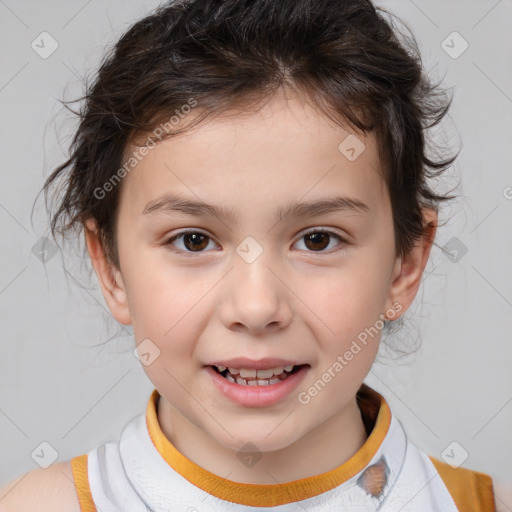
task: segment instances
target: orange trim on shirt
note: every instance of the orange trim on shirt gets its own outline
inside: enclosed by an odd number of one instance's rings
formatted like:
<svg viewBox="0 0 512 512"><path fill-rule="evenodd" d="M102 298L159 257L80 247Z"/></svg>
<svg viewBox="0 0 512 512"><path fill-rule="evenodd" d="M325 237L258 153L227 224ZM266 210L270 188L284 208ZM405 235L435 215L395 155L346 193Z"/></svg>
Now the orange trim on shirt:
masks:
<svg viewBox="0 0 512 512"><path fill-rule="evenodd" d="M489 475L461 467L455 468L429 455L429 457L439 474L451 495L457 507L460 511L483 512L496 512L492 479Z"/></svg>
<svg viewBox="0 0 512 512"><path fill-rule="evenodd" d="M80 506L81 512L96 512L96 507L95 507L90 488L88 479L87 460L88 455L84 454L71 459L71 464L75 487Z"/></svg>
<svg viewBox="0 0 512 512"><path fill-rule="evenodd" d="M383 397L373 389L370 388L370 397L375 403L378 413L375 425L363 446L348 460L336 468L324 473L280 484L271 484L267 485L242 483L229 480L221 477L204 469L187 458L173 446L161 430L157 415L157 407L159 396L158 389L153 391L149 400L146 413L146 423L149 434L156 448L165 461L177 472L194 485L214 496L227 501L249 506L272 507L307 499L331 490L345 482L365 468L378 450L388 432L391 421L391 414L389 406Z"/></svg>

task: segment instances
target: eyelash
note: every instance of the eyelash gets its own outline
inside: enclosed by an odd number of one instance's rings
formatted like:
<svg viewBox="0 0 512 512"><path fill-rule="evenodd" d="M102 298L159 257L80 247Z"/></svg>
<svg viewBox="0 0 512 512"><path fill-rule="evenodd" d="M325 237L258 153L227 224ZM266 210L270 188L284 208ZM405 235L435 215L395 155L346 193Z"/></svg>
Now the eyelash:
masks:
<svg viewBox="0 0 512 512"><path fill-rule="evenodd" d="M344 238L332 231L321 228L315 228L303 233L299 239L302 240L306 236L315 233L324 233L339 240L340 243L337 249L333 250L332 249L328 252L324 251L305 251L308 252L322 254L332 254L342 249L348 242ZM203 235L212 241L214 240L201 230L187 230L189 231L184 231L177 234L168 239L164 244L165 245L171 246L174 241L188 234L199 234ZM189 256L194 256L206 252L211 252L206 250L198 251L191 251L172 248L173 251Z"/></svg>

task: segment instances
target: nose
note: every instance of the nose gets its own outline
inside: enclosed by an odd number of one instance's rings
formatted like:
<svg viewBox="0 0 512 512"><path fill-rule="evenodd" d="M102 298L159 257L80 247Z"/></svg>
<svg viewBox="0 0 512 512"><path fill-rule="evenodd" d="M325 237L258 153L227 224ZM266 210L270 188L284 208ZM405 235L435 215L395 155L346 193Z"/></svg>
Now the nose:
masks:
<svg viewBox="0 0 512 512"><path fill-rule="evenodd" d="M228 274L223 285L223 299L219 310L221 319L227 329L254 334L276 332L286 327L291 321L292 313L289 301L292 294L286 285L286 281L283 270L277 265L271 255L266 256L265 252L252 262L246 262L243 258L236 256L233 263L234 267Z"/></svg>

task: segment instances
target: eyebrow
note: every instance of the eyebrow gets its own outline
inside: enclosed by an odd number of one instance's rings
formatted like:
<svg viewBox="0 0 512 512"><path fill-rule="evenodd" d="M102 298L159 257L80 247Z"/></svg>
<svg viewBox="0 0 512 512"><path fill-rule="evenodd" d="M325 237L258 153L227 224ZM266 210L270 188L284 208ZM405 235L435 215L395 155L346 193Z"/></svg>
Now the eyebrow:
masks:
<svg viewBox="0 0 512 512"><path fill-rule="evenodd" d="M179 212L195 216L215 216L219 218L233 222L238 216L235 210L221 206L215 206L200 201L188 199L172 194L167 194L148 203L142 213L142 215L148 215L171 214L174 212ZM370 213L370 209L367 204L355 198L336 196L336 197L321 199L310 202L293 202L280 208L276 213L276 219L280 221L292 217L302 217L323 215L334 212L341 212L346 211L362 215Z"/></svg>

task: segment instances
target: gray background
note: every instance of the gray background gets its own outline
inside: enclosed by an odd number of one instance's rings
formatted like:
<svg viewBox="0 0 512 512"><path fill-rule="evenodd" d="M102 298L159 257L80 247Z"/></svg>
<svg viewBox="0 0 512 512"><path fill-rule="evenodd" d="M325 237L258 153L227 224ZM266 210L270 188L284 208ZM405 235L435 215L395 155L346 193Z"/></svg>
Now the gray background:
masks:
<svg viewBox="0 0 512 512"><path fill-rule="evenodd" d="M117 325L110 315L87 261L69 244L53 256L49 245L45 264L37 252L49 226L41 195L31 225L30 214L33 203L48 173L63 160L76 122L56 99L72 99L82 93L81 77L96 70L106 45L112 45L123 30L160 2L125 0L53 1L0 0L0 93L2 157L0 179L0 325L3 350L0 365L0 486L37 466L35 453L50 443L59 462L87 452L103 442L116 439L124 425L134 416L143 412L153 387L132 352L134 344L130 328ZM437 189L444 192L461 180L460 199L440 213L448 222L440 227L419 294L407 315L409 322L397 340L410 347L419 339L422 347L412 356L399 361L383 359L375 365L365 381L384 395L411 438L423 450L439 459L454 440L456 457L468 452L463 466L490 474L494 478L498 507L512 511L512 342L512 241L511 230L512 206L512 38L510 34L512 4L510 0L449 1L398 0L381 2L411 27L420 46L427 71L456 93L450 115L432 136L454 150L463 145L462 153ZM30 45L45 30L59 43L56 51L44 60ZM442 43L455 30L468 42L469 48L456 59L445 51ZM459 246L468 250L454 259L445 252ZM454 39L452 52L461 48L461 39Z"/></svg>

